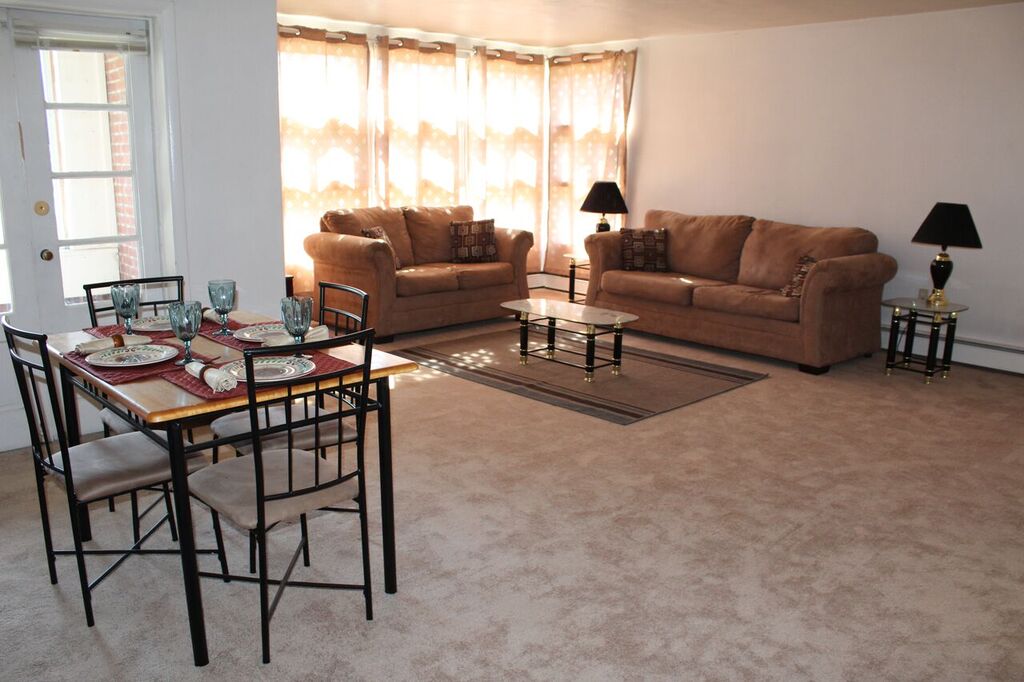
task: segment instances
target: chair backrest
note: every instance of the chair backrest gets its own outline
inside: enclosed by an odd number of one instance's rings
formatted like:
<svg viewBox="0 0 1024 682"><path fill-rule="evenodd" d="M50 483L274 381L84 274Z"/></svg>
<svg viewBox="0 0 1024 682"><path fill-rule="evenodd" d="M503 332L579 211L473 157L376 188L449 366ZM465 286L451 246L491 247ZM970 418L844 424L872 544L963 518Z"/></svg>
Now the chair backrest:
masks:
<svg viewBox="0 0 1024 682"><path fill-rule="evenodd" d="M351 364L337 370L281 381L247 381L247 391L256 483L259 527L265 527L265 506L267 502L308 494L340 484L362 471L366 414L369 402L370 368L374 330L370 329L321 341L284 347L266 347L243 351L246 377L255 377L254 364L264 357L308 353L349 346L357 351L349 356ZM342 439L325 435L323 444L337 447L336 459L323 459L318 455L295 458L294 433L297 429L313 430L313 446L304 448L306 453L315 453L321 450L321 430L332 421L336 429L335 434L341 434L343 418L355 419L357 438L355 442L357 463L356 470L342 473ZM287 484L282 489L266 490L264 475L264 440L274 439L274 449L281 449L282 434L287 434ZM264 417L267 409L283 407L284 420L272 422ZM325 397L337 400L337 409L325 407ZM258 392L276 388L272 397L261 397ZM313 473L309 478L310 459L312 459Z"/></svg>
<svg viewBox="0 0 1024 682"><path fill-rule="evenodd" d="M109 290L111 286L130 284L140 284L140 314L143 307L151 305L155 316L158 306L176 302L184 302L184 277L179 275L129 279L92 283L83 285L92 326L98 326L98 314L113 311L116 321L121 322L112 303L108 305L97 305L98 300L105 298L109 302ZM174 295L169 294L167 289L173 289ZM148 291L152 296L147 296Z"/></svg>
<svg viewBox="0 0 1024 682"><path fill-rule="evenodd" d="M336 334L363 331L366 327L369 295L364 291L352 286L327 282L319 282L319 323L326 325L330 324L332 331ZM328 292L340 292L331 296L333 305L327 304ZM348 301L354 304L344 308L340 307L339 301Z"/></svg>
<svg viewBox="0 0 1024 682"><path fill-rule="evenodd" d="M44 468L65 476L69 489L73 490L73 485L66 433L52 365L47 348L47 335L19 329L11 325L5 315L0 321L9 350L30 433L30 439L33 456ZM54 423L54 438L50 434L47 415L48 411ZM64 454L56 463L54 457L59 452Z"/></svg>

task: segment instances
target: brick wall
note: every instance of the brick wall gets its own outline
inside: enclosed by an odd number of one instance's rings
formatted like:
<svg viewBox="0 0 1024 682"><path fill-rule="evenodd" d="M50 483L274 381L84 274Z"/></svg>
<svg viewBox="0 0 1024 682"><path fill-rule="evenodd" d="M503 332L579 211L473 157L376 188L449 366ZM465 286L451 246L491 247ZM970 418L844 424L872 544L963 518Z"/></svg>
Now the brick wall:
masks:
<svg viewBox="0 0 1024 682"><path fill-rule="evenodd" d="M110 127L112 162L114 170L131 170L132 166L128 113L123 111L110 112ZM135 198L133 188L132 179L127 177L118 177L113 179L118 234L136 234ZM127 103L127 90L125 64L122 55L106 54L105 59L107 102L121 104ZM135 278L141 276L140 258L137 241L118 246L120 278Z"/></svg>

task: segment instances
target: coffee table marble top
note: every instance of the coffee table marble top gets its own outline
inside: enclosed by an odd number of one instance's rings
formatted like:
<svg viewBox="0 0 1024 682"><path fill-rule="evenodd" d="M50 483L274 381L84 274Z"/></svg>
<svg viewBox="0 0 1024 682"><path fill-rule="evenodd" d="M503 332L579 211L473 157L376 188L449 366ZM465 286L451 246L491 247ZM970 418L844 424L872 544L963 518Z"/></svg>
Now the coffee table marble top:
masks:
<svg viewBox="0 0 1024 682"><path fill-rule="evenodd" d="M502 307L514 311L540 317L551 318L588 325L606 326L621 325L637 320L638 316L633 314L580 304L548 299L520 299L501 303Z"/></svg>

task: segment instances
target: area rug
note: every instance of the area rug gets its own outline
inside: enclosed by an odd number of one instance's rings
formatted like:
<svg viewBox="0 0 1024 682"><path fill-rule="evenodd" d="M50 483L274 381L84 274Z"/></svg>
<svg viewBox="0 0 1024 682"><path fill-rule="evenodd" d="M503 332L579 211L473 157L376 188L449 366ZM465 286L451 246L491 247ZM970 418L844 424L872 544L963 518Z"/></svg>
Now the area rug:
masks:
<svg viewBox="0 0 1024 682"><path fill-rule="evenodd" d="M421 371L437 371L619 424L628 424L708 398L764 378L768 375L629 347L628 340L623 350L622 373L616 377L608 367L596 370L594 383L585 383L583 370L531 356L527 365L519 364L518 330L506 330L392 351L421 365ZM585 351L585 343L570 338L558 341L557 348L579 352ZM531 338L531 348L544 347L544 338L539 335ZM556 352L556 356L578 363L583 359L579 356ZM607 344L598 344L598 355L611 356L611 351Z"/></svg>

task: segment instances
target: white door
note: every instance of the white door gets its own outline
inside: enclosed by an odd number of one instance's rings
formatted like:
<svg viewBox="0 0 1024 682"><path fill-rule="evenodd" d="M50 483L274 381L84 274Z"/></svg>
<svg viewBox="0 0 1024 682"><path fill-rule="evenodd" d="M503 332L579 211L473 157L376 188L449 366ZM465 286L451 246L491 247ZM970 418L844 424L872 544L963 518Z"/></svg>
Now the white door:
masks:
<svg viewBox="0 0 1024 682"><path fill-rule="evenodd" d="M159 230L157 220L147 23L143 21L42 12L0 9L0 227L0 308L18 326L49 333L87 327L89 320L82 284L160 274ZM1 414L21 416L9 360L5 356L0 372ZM0 418L0 451L28 442L25 426Z"/></svg>

